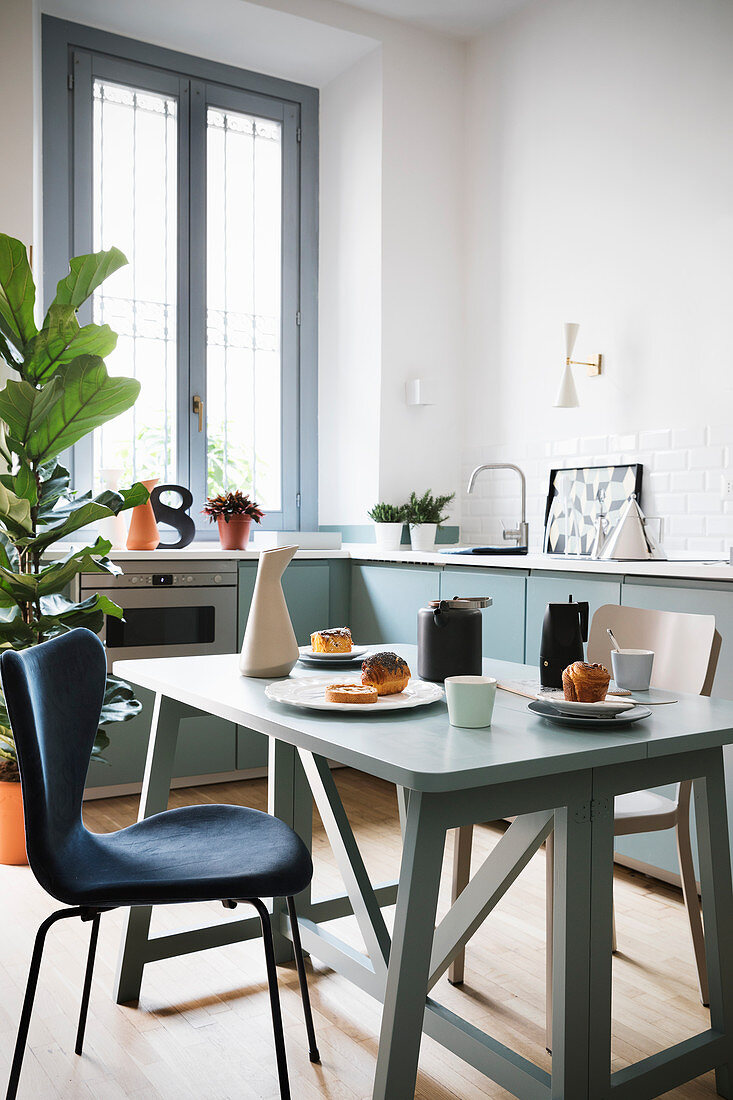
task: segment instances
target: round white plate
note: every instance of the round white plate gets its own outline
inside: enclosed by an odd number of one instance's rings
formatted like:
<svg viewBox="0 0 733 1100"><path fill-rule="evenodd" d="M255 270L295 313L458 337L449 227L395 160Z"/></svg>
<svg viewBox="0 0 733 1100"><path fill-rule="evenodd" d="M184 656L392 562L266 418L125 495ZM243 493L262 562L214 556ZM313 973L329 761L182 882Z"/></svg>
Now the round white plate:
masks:
<svg viewBox="0 0 733 1100"><path fill-rule="evenodd" d="M622 728L649 717L653 713L650 709L643 706L635 705L626 710L612 715L589 717L576 713L572 716L560 713L551 703L536 701L528 703L528 709L552 722L564 726L572 726L589 729L596 728Z"/></svg>
<svg viewBox="0 0 733 1100"><path fill-rule="evenodd" d="M265 689L265 695L274 701L306 709L334 711L347 711L351 713L383 713L426 705L443 699L443 690L439 685L415 679L411 679L404 691L398 694L379 696L376 703L356 704L329 702L325 700L325 690L328 685L337 682L336 676L327 679L317 678L287 679L273 683ZM360 683L360 680L345 678L342 682Z"/></svg>
<svg viewBox="0 0 733 1100"><path fill-rule="evenodd" d="M632 708L635 704L625 700L608 700L597 702L585 702L565 700L558 698L548 697L541 692L537 697L538 701L554 707L559 712L572 717L612 717L624 711Z"/></svg>
<svg viewBox="0 0 733 1100"><path fill-rule="evenodd" d="M347 652L331 653L325 653L315 652L310 645L299 647L300 657L310 661L325 665L358 659L368 652L371 647L363 645L359 646L352 644L351 650Z"/></svg>

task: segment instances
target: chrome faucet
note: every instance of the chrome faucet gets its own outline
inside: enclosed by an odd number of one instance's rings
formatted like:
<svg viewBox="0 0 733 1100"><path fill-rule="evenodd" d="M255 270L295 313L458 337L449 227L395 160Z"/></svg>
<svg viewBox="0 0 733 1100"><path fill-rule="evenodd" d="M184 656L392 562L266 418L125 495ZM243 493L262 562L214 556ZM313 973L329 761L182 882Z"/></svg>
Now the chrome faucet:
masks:
<svg viewBox="0 0 733 1100"><path fill-rule="evenodd" d="M485 470L496 470L503 469L515 471L519 476L521 484L521 518L517 528L503 530L503 538L507 540L514 539L518 547L528 549L529 526L526 520L526 480L523 472L517 465L506 463L490 463L481 465L475 468L470 476L467 489L468 494L472 493L475 481L478 474Z"/></svg>

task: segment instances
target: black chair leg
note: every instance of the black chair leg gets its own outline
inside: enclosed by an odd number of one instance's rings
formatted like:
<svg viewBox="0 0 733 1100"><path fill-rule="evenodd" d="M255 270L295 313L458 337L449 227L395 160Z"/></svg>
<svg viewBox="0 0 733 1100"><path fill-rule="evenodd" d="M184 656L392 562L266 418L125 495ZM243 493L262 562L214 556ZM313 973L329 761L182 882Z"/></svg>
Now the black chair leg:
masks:
<svg viewBox="0 0 733 1100"><path fill-rule="evenodd" d="M44 920L37 931L26 987L15 1048L5 1100L15 1100L17 1093L32 1012L47 932L56 922L64 918L82 916L82 908L71 908L57 911Z"/></svg>
<svg viewBox="0 0 733 1100"><path fill-rule="evenodd" d="M100 918L101 914L97 911L91 919L92 925L82 997L75 1049L75 1053L81 1057L82 1052L89 1002L99 929Z"/></svg>
<svg viewBox="0 0 733 1100"><path fill-rule="evenodd" d="M297 969L309 1046L309 1053L310 1061L314 1063L320 1063L320 1056L317 1045L310 1000L299 929L295 902L293 897L287 897L286 901L290 920L296 965Z"/></svg>
<svg viewBox="0 0 733 1100"><path fill-rule="evenodd" d="M247 899L248 903L255 907L260 917L268 976L268 980L275 1044L281 1100L291 1100L283 1026L277 979L277 972L273 944L270 918L266 907L260 899Z"/></svg>

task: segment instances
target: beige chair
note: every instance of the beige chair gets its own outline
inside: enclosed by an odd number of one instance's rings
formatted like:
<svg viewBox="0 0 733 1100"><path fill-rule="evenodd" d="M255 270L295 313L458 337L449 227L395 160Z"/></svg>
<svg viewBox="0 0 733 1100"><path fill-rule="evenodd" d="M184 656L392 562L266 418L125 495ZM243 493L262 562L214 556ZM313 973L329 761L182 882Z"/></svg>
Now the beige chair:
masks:
<svg viewBox="0 0 733 1100"><path fill-rule="evenodd" d="M622 647L651 649L655 652L652 687L689 694L710 695L720 650L721 639L715 628L715 616L665 612L606 604L597 610L592 621L587 650L588 660L610 666L611 643L607 633L609 626ZM614 808L616 836L675 828L682 889L689 920L702 1003L708 1005L708 993L703 930L692 856L689 819L691 780L678 784L674 800L649 790L617 796ZM551 1049L553 849L552 834L546 846L547 890L547 1048ZM463 891L470 875L472 827L457 829L454 843L453 900ZM464 953L460 954L449 968L448 977L453 984L463 980Z"/></svg>

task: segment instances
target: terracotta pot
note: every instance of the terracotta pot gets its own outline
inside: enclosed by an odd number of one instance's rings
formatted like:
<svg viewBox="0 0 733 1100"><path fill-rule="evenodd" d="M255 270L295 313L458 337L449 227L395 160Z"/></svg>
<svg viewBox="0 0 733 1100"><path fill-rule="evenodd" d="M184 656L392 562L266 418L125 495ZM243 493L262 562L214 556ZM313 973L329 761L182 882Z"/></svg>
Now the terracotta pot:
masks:
<svg viewBox="0 0 733 1100"><path fill-rule="evenodd" d="M20 782L0 781L0 865L26 865L28 861L26 853L23 813L22 791Z"/></svg>
<svg viewBox="0 0 733 1100"><path fill-rule="evenodd" d="M221 548L225 550L245 550L249 540L252 518L247 515L231 515L228 523L223 516L218 516L217 521Z"/></svg>
<svg viewBox="0 0 733 1100"><path fill-rule="evenodd" d="M150 499L145 503L132 508L129 531L126 544L129 550L156 550L160 541L159 531ZM150 491L158 484L159 478L154 478L141 482Z"/></svg>

